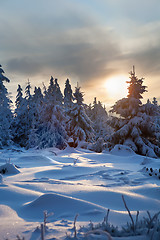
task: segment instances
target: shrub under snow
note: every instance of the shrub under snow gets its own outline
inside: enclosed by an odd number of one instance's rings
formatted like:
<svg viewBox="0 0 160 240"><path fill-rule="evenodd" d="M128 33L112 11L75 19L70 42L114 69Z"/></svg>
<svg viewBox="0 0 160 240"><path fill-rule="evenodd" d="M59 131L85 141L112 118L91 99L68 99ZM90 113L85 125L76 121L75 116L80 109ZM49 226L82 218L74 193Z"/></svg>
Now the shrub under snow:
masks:
<svg viewBox="0 0 160 240"><path fill-rule="evenodd" d="M0 173L3 174L16 174L20 173L20 172L15 165L14 165L10 163L6 163L6 164L0 166Z"/></svg>

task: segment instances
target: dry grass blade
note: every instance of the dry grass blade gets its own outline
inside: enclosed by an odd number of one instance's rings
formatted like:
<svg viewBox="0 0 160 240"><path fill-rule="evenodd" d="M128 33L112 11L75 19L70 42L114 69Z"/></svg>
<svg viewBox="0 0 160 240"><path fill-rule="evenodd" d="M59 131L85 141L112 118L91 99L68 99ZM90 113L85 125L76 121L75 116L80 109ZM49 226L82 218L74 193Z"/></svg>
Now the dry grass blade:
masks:
<svg viewBox="0 0 160 240"><path fill-rule="evenodd" d="M76 227L76 223L78 215L77 213L74 220L74 238L78 237L77 236Z"/></svg>
<svg viewBox="0 0 160 240"><path fill-rule="evenodd" d="M133 229L134 233L135 231L135 226L133 218L129 209L127 206L126 202L123 195L122 194L122 199L124 203L124 205L126 209L127 210L132 223Z"/></svg>

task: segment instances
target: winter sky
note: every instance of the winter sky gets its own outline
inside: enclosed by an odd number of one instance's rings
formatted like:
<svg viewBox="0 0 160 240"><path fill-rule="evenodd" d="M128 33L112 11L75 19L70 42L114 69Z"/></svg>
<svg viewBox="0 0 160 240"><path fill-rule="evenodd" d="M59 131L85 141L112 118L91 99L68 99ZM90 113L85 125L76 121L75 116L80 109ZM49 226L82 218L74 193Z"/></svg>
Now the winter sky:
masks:
<svg viewBox="0 0 160 240"><path fill-rule="evenodd" d="M62 92L66 78L70 79L74 91L77 81L85 93L85 102L92 102L95 96L101 101L107 105L111 105L117 100L126 95L126 87L125 82L134 63L136 70L137 76L145 78L144 84L148 86L148 93L144 94L145 99L155 97L160 100L160 2L159 0L61 0L0 0L0 62L6 74L10 79L12 83L7 84L7 88L15 94L19 82L24 87L29 77L32 85L41 86L43 81L48 86L50 76L58 77Z"/></svg>

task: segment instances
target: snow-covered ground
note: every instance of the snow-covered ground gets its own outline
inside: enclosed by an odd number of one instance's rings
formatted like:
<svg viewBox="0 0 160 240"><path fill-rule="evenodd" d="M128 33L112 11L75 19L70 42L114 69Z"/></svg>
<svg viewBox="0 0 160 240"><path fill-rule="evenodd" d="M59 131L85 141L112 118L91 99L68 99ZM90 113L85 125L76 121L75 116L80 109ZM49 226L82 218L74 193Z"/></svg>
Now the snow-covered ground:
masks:
<svg viewBox="0 0 160 240"><path fill-rule="evenodd" d="M87 150L70 148L69 147L61 151L57 149L37 150L27 150L21 149L20 151L6 150L1 150L0 155L0 185L0 239L16 239L17 234L26 239L36 240L40 239L40 231L38 228L43 221L43 212L46 210L53 213L48 219L50 223L47 223L48 229L45 235L45 239L65 239L66 235L72 233L74 217L78 214L76 225L77 229L81 225L87 226L91 220L94 223L102 222L109 208L110 209L109 220L110 224L121 226L131 221L127 211L122 200L122 194L134 218L137 210L140 211L139 218L147 217L146 210L152 215L160 210L160 175L159 171L160 165L160 160L145 157L137 155L128 149L117 147L110 153L95 153ZM116 237L112 239L144 239L142 235L136 237L120 238ZM93 239L103 239L98 237Z"/></svg>

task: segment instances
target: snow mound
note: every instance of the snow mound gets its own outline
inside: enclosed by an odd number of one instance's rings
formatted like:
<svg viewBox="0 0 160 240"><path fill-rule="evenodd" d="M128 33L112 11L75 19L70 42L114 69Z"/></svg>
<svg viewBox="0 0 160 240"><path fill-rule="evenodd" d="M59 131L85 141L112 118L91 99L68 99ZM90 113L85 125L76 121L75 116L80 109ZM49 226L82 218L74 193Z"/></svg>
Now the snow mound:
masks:
<svg viewBox="0 0 160 240"><path fill-rule="evenodd" d="M53 212L54 213L53 218L56 217L63 218L68 217L72 219L73 219L76 214L78 213L80 219L83 215L83 219L90 219L91 216L96 216L100 219L104 217L104 215L107 210L105 208L95 204L75 198L69 197L67 196L54 193L50 193L52 194L45 194L39 197L35 200L29 203L25 204L22 208L22 213L28 218L42 218L43 214L43 211L46 210L49 212Z"/></svg>
<svg viewBox="0 0 160 240"><path fill-rule="evenodd" d="M11 207L4 205L0 204L0 214L1 218L4 218L2 219L6 218L10 217L8 218L18 219L19 218L16 212L17 211L14 211ZM2 222L1 223L2 225Z"/></svg>
<svg viewBox="0 0 160 240"><path fill-rule="evenodd" d="M114 148L109 152L112 154L120 156L124 156L135 155L135 152L129 147L125 145L118 144L114 146Z"/></svg>
<svg viewBox="0 0 160 240"><path fill-rule="evenodd" d="M16 168L16 166L10 163L7 163L1 166L0 167L0 173L3 174L17 174L21 172Z"/></svg>

